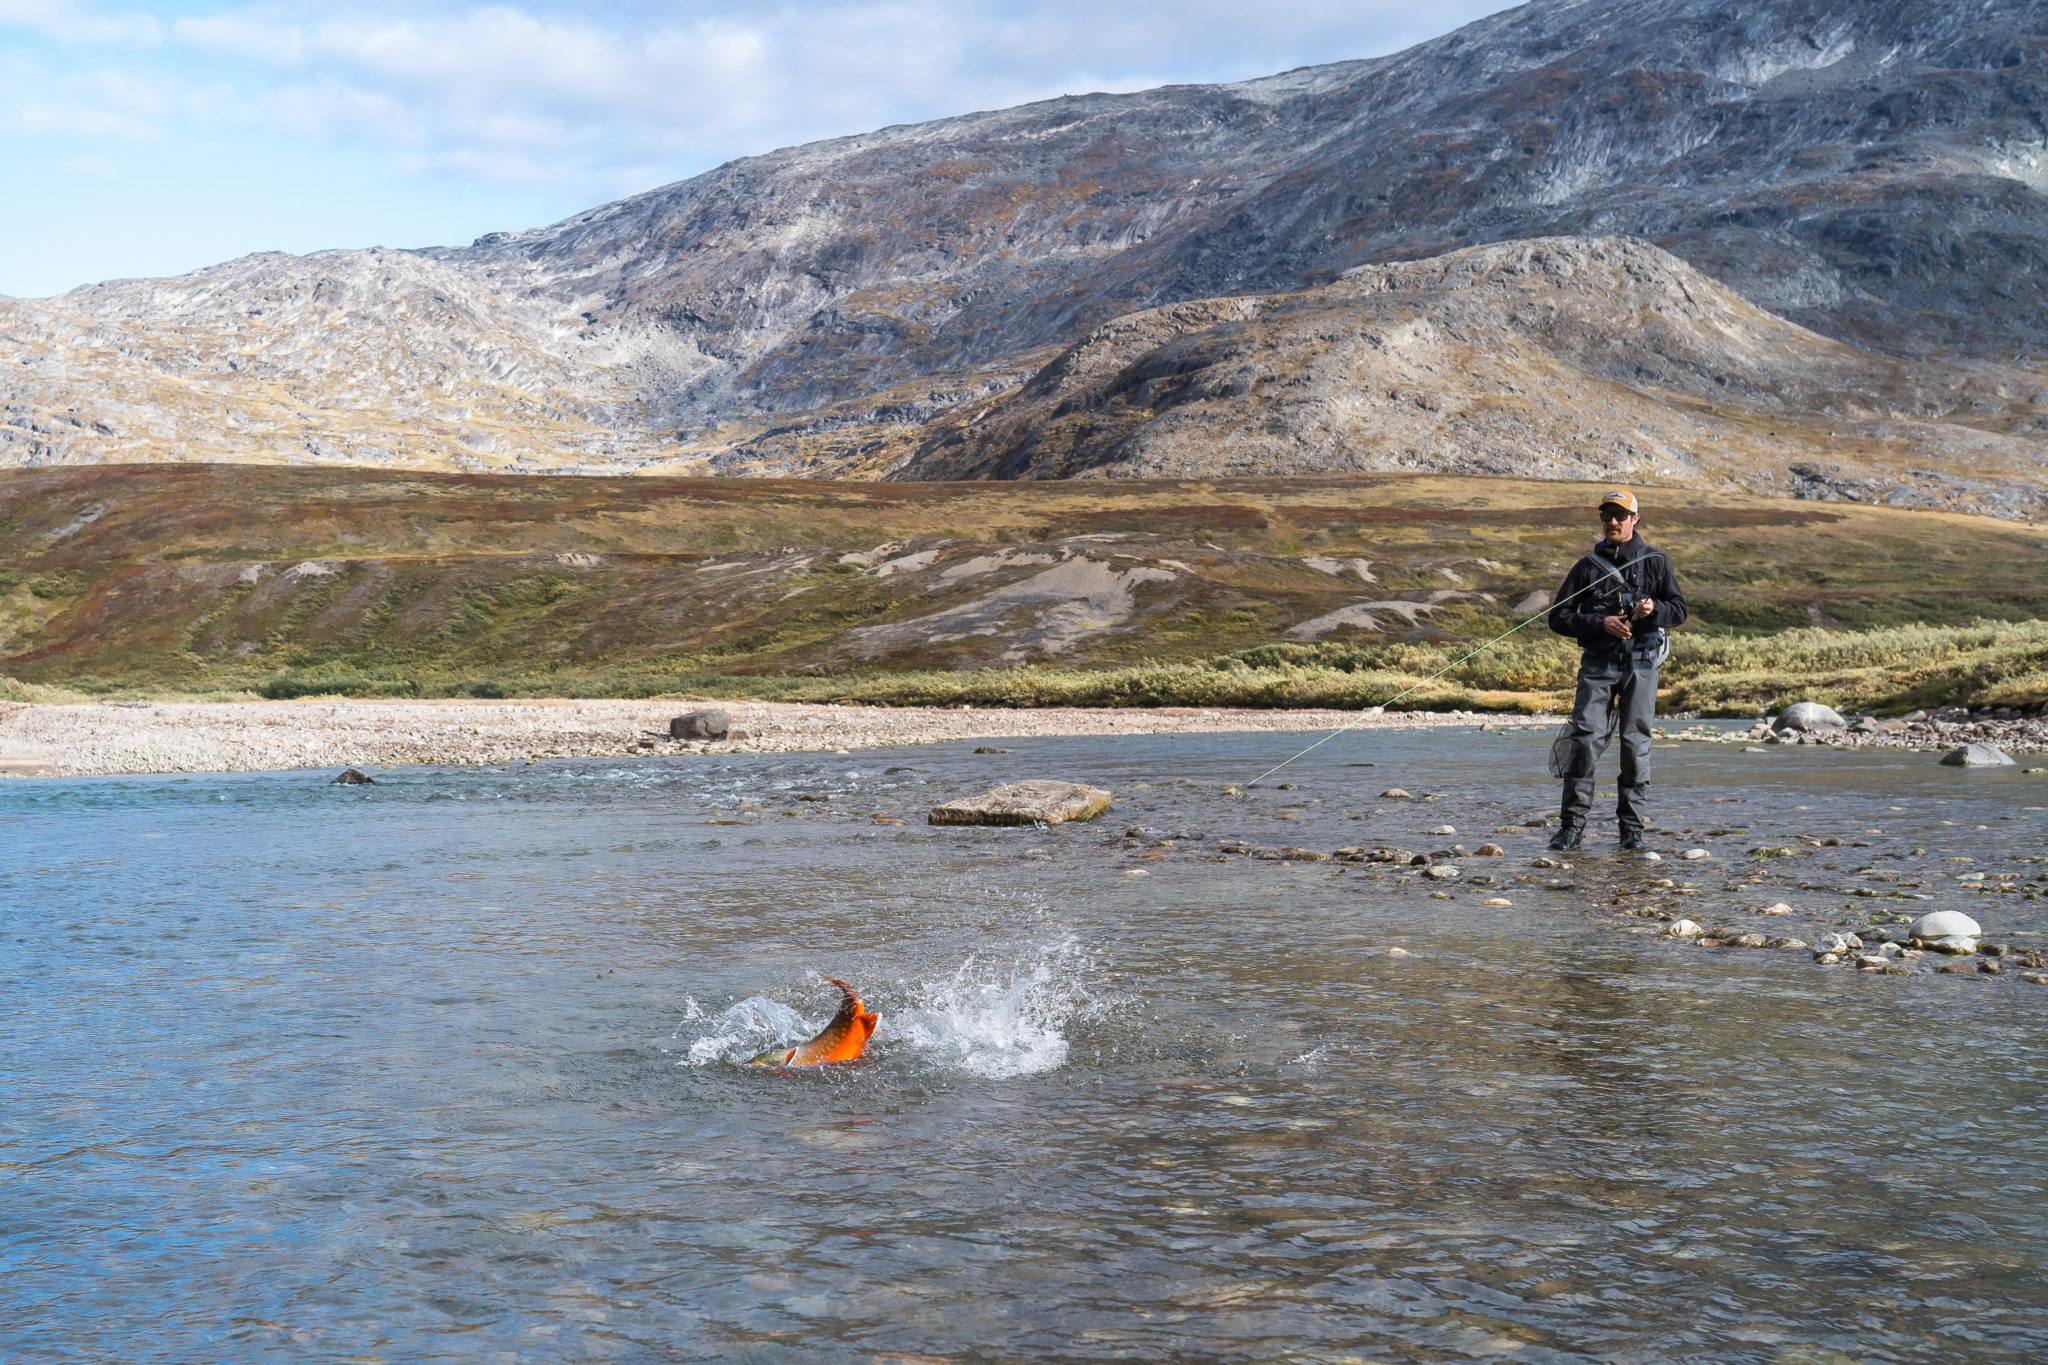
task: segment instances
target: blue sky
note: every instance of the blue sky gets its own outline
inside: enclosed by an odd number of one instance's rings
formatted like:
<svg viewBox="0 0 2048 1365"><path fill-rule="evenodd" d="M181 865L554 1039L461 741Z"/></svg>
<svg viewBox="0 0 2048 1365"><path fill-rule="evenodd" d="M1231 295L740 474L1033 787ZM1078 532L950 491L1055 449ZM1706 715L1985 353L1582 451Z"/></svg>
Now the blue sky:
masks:
<svg viewBox="0 0 2048 1365"><path fill-rule="evenodd" d="M106 278L177 273L253 251L446 244L553 221L600 202L692 175L730 158L820 138L1068 93L1247 78L1302 65L1391 52L1506 6L1497 0L1303 0L1280 4L1227 0L815 0L811 3L504 3L95 4L87 0L0 0L0 172L10 203L0 218L0 294L35 297Z"/></svg>

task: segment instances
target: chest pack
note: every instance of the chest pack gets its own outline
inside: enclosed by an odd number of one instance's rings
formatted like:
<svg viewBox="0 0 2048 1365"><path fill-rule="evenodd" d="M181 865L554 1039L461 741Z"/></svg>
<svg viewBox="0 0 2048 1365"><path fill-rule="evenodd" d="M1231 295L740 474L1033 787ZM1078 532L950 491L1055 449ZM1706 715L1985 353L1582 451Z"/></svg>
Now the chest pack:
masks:
<svg viewBox="0 0 2048 1365"><path fill-rule="evenodd" d="M1653 550L1618 567L1595 552L1585 556L1583 561L1590 565L1597 584L1589 598L1603 614L1632 618L1634 604L1647 596L1638 567L1659 554ZM1672 648L1670 633L1658 627L1624 641L1615 641L1622 653L1633 663L1659 667L1669 658Z"/></svg>

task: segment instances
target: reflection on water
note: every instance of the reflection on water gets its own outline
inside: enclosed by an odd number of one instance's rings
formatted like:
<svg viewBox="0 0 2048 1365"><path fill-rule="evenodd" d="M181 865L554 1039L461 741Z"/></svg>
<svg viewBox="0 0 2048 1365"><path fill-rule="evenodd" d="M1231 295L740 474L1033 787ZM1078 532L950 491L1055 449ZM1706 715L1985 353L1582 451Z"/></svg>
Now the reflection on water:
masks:
<svg viewBox="0 0 2048 1365"><path fill-rule="evenodd" d="M2038 778L1936 769L1922 754L1660 750L1659 819L1712 859L1651 867L1598 848L1562 871L1531 868L1552 796L1538 737L1472 731L1345 736L1241 802L1218 792L1285 755L1282 736L1035 741L999 758L953 749L389 772L376 787L328 788L306 774L0 785L0 1354L9 1359L1001 1358L1735 1361L2010 1360L2048 1352L2041 1027L2048 988L2002 976L1856 973L1793 951L1712 951L1660 940L1644 910L1726 921L1782 898L1804 934L1953 905L2020 952L2040 945ZM1113 815L1086 828L933 831L913 823L928 803L996 781L1045 774L1117 791ZM815 971L853 981L883 1022L861 1062L791 1074L733 1064L821 1025L837 1001ZM1219 855L1217 847L1439 846L1507 845L1443 885L1373 866Z"/></svg>

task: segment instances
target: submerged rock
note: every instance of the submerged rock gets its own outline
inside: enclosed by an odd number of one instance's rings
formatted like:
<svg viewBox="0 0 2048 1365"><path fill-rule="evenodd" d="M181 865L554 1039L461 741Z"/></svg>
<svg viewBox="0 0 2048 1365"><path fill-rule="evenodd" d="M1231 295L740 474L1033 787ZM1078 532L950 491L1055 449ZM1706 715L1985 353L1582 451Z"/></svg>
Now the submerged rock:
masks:
<svg viewBox="0 0 2048 1365"><path fill-rule="evenodd" d="M1046 780L1032 780L1000 786L978 796L962 798L931 808L927 819L930 825L984 825L1009 826L1089 820L1105 812L1111 805L1111 793L1083 784Z"/></svg>
<svg viewBox="0 0 2048 1365"><path fill-rule="evenodd" d="M349 767L332 779L329 785L371 785L376 784L376 780L354 767Z"/></svg>
<svg viewBox="0 0 2048 1365"><path fill-rule="evenodd" d="M2015 762L1996 746L1982 743L1970 743L1954 749L1944 754L1939 761L1943 766L2012 766Z"/></svg>

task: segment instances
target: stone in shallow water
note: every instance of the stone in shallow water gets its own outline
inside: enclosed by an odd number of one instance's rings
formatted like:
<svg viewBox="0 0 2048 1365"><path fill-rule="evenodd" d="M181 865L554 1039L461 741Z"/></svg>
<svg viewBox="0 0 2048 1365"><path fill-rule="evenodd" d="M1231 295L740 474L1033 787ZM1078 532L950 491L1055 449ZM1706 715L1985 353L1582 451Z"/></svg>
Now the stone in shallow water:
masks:
<svg viewBox="0 0 2048 1365"><path fill-rule="evenodd" d="M1081 784L1047 780L1032 780L1000 786L978 796L962 798L931 808L927 819L930 825L988 825L1011 826L1093 819L1108 809L1112 801L1110 792Z"/></svg>
<svg viewBox="0 0 2048 1365"><path fill-rule="evenodd" d="M2012 766L2014 761L1996 746L1980 743L1969 743L1945 753L1939 761L1943 766Z"/></svg>
<svg viewBox="0 0 2048 1365"><path fill-rule="evenodd" d="M1846 727L1847 720L1832 708L1814 702L1801 702L1788 707L1772 724L1774 729L1782 731L1808 732L1831 728Z"/></svg>
<svg viewBox="0 0 2048 1365"><path fill-rule="evenodd" d="M1981 927L1973 918L1959 911L1937 911L1918 917L1910 927L1910 937L1932 942L1953 937L1975 938L1982 934Z"/></svg>
<svg viewBox="0 0 2048 1365"><path fill-rule="evenodd" d="M366 785L375 784L375 780L364 773L358 768L351 767L346 769L331 780L330 785Z"/></svg>
<svg viewBox="0 0 2048 1365"><path fill-rule="evenodd" d="M1696 938L1704 932L1703 926L1689 919L1679 919L1671 924L1666 931L1666 936L1677 938Z"/></svg>
<svg viewBox="0 0 2048 1365"><path fill-rule="evenodd" d="M1380 795L1385 799L1411 799L1409 792L1397 787L1384 790Z"/></svg>
<svg viewBox="0 0 2048 1365"><path fill-rule="evenodd" d="M1693 848L1685 851L1683 855L1684 859L1693 861L1707 859L1711 857L1710 851L1703 848Z"/></svg>

